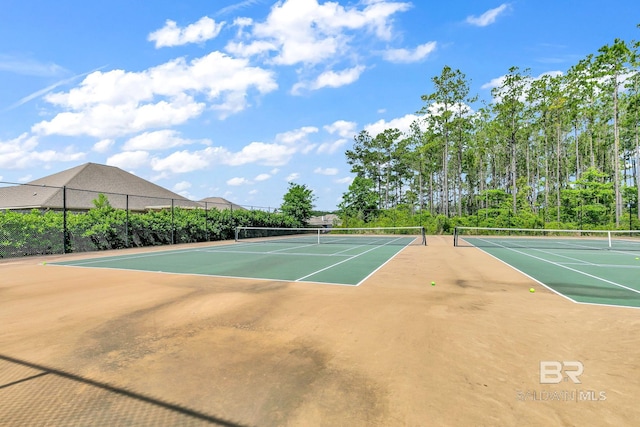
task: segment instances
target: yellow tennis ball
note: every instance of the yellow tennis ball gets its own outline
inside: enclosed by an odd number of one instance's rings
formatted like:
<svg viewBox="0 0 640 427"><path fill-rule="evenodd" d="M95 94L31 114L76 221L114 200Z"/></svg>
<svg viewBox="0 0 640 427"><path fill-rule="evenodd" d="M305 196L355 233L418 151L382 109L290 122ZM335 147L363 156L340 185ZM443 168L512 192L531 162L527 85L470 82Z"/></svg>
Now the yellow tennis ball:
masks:
<svg viewBox="0 0 640 427"><path fill-rule="evenodd" d="M532 293L536 292L535 291L535 289L534 288L530 288L529 292L530 291Z"/></svg>
<svg viewBox="0 0 640 427"><path fill-rule="evenodd" d="M432 281L431 284L433 286L437 285L436 284L435 281Z"/></svg>

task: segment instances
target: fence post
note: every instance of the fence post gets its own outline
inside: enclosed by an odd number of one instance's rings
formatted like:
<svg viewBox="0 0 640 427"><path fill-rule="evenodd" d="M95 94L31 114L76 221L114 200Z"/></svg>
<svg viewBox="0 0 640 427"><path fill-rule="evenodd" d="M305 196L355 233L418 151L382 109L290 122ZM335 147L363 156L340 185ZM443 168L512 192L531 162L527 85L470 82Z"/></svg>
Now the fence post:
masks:
<svg viewBox="0 0 640 427"><path fill-rule="evenodd" d="M171 244L175 244L175 234L174 215L174 199L171 199Z"/></svg>
<svg viewBox="0 0 640 427"><path fill-rule="evenodd" d="M129 194L126 194L126 208L125 206L126 211L125 230L125 247L128 248L130 247L129 242Z"/></svg>
<svg viewBox="0 0 640 427"><path fill-rule="evenodd" d="M63 254L69 253L68 252L68 247L69 241L68 237L67 218L66 194L66 186L62 186L63 200Z"/></svg>
<svg viewBox="0 0 640 427"><path fill-rule="evenodd" d="M205 238L207 242L210 241L209 231L208 214L208 202L204 202L205 212Z"/></svg>

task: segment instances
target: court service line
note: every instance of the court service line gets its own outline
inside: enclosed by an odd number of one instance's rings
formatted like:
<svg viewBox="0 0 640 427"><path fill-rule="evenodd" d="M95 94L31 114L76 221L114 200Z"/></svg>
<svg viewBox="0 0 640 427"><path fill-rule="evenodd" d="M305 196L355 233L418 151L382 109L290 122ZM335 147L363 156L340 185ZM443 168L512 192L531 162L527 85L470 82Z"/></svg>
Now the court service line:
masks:
<svg viewBox="0 0 640 427"><path fill-rule="evenodd" d="M302 256L325 257L348 257L351 255L342 255L338 253L330 253L326 254L318 253L289 253L273 251L264 252L256 251L225 250L216 250L212 251L202 251L209 253L237 254L269 255L294 256Z"/></svg>
<svg viewBox="0 0 640 427"><path fill-rule="evenodd" d="M203 250L199 248L190 248L186 249L164 250L132 255L108 255L74 261L57 261L51 264L60 263L74 263L67 265L78 266L88 264L106 262L117 260L128 260L149 257L168 255L192 252L198 252Z"/></svg>
<svg viewBox="0 0 640 427"><path fill-rule="evenodd" d="M523 249L529 249L548 254L557 257L565 258L576 261L575 265L586 265L598 267L605 267L609 266L626 268L626 266L611 265L605 264L598 264L578 258L575 258L560 254L546 251L542 249L534 248L530 248L524 245L520 245L511 241L506 240L488 241L479 237L478 239L494 245L497 247L508 248L499 242L505 243L508 241L510 245L515 245ZM602 250L604 249L591 246L570 244L559 240L553 240L552 242L562 245L571 246L565 249L570 250L574 248L582 248L596 250ZM633 255L635 254L622 251L612 250L608 250L607 254L612 252ZM566 248L558 248L562 250ZM566 264L573 264L571 263L563 263Z"/></svg>
<svg viewBox="0 0 640 427"><path fill-rule="evenodd" d="M587 265L595 267L606 268L611 268L618 269L616 268L625 269L640 269L640 266L627 265L605 264L587 264L579 262L574 263L570 262L563 262L559 264L568 265Z"/></svg>
<svg viewBox="0 0 640 427"><path fill-rule="evenodd" d="M536 259L556 266L562 268L572 271L576 273L602 281L618 287L626 289L632 292L640 294L640 290L637 290L621 284L608 280L601 277L590 274L564 265L539 257L511 248L502 245L502 248L518 253L522 255ZM483 238L479 240L484 240Z"/></svg>
<svg viewBox="0 0 640 427"><path fill-rule="evenodd" d="M296 281L301 281L307 278L323 271L327 270L336 266L352 260L374 250L387 245L402 238L398 238L379 246L375 246L368 250L336 263L318 270L302 277L295 280Z"/></svg>

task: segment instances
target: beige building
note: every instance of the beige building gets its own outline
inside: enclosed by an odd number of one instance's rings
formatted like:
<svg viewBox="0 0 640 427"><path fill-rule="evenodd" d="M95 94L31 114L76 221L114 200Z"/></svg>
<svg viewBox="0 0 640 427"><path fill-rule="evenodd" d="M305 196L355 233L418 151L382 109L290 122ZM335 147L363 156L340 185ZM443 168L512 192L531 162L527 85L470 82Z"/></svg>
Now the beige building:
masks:
<svg viewBox="0 0 640 427"><path fill-rule="evenodd" d="M0 210L9 210L48 209L59 210L65 208L72 210L87 210L95 207L94 202L100 194L104 194L112 207L137 211L143 211L175 207L194 208L205 208L204 203L193 201L162 187L116 167L92 163L87 163L20 185L0 187ZM224 208L242 209L241 207L221 198L212 197L203 200L207 208L226 209Z"/></svg>

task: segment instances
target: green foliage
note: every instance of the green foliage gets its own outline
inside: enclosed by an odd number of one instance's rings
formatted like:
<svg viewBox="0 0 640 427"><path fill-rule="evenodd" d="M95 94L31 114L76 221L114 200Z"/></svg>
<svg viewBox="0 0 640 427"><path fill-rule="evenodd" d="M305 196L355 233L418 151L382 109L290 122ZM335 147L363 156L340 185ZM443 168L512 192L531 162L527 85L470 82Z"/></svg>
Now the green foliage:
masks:
<svg viewBox="0 0 640 427"><path fill-rule="evenodd" d="M349 187L348 192L344 193L342 200L338 206L341 218L357 218L365 222L371 221L377 216L380 199L379 195L375 190L375 185L372 179L356 176Z"/></svg>
<svg viewBox="0 0 640 427"><path fill-rule="evenodd" d="M69 252L78 252L171 244L233 239L236 226L291 227L300 225L295 219L285 214L243 210L214 210L174 208L173 215L170 209L140 213L133 213L111 207L106 197L98 197L94 202L95 207L86 212L66 213L68 243L65 249L64 226L64 213L57 211L42 212L35 209L27 213L10 211L0 212L0 258Z"/></svg>
<svg viewBox="0 0 640 427"><path fill-rule="evenodd" d="M306 225L309 219L311 218L314 205L313 204L315 198L312 190L307 187L303 183L302 185L291 182L290 181L287 193L283 197L283 202L281 206L281 210L284 215L294 218L300 225Z"/></svg>
<svg viewBox="0 0 640 427"><path fill-rule="evenodd" d="M63 226L62 215L52 211L42 212L34 209L27 213L7 211L0 214L0 258L42 254L61 253L63 248Z"/></svg>

